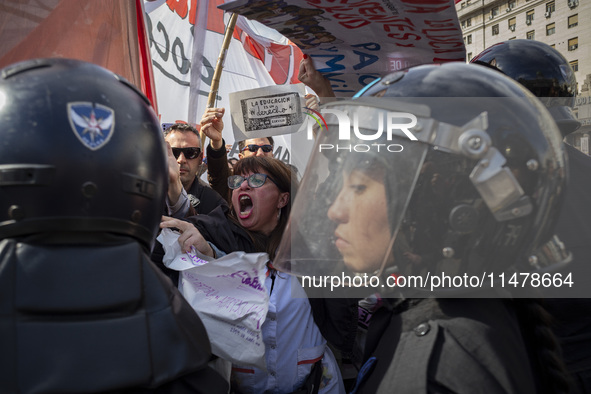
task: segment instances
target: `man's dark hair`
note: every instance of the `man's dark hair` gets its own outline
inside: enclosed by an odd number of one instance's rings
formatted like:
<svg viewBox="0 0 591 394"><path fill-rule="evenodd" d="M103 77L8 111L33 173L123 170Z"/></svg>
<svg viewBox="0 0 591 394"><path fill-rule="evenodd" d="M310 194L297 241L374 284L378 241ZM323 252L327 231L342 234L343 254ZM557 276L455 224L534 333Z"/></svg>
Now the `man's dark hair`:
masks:
<svg viewBox="0 0 591 394"><path fill-rule="evenodd" d="M194 127L189 124L185 123L178 122L171 125L167 128L165 129L164 134L166 136L175 131L184 132L192 132L199 136L199 131Z"/></svg>
<svg viewBox="0 0 591 394"><path fill-rule="evenodd" d="M246 145L245 142L247 140L243 140L239 142L239 149L241 153L242 151ZM270 145L274 147L274 142L273 138L269 136L270 137L261 137L268 139Z"/></svg>

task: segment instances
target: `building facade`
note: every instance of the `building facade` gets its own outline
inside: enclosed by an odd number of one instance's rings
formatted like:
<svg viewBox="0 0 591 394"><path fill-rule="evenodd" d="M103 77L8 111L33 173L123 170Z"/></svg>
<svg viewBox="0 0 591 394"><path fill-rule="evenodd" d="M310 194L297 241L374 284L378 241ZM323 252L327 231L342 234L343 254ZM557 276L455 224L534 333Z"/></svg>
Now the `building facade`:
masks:
<svg viewBox="0 0 591 394"><path fill-rule="evenodd" d="M513 39L530 39L543 42L555 48L566 58L573 69L577 80L578 94L576 112L583 125L578 132L569 137L567 141L587 154L591 153L589 139L591 129L591 0L460 0L456 6L466 48L467 61L495 43Z"/></svg>

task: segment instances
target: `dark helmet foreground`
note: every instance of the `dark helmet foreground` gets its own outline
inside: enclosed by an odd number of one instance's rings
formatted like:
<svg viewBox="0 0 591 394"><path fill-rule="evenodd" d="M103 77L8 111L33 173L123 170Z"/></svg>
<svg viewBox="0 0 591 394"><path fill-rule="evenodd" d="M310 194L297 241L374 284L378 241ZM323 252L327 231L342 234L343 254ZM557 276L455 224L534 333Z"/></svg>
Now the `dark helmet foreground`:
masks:
<svg viewBox="0 0 591 394"><path fill-rule="evenodd" d="M429 278L447 276L461 278L465 276L497 280L500 273L551 270L568 261L567 254L553 236L553 228L561 201L565 182L566 164L560 134L545 106L521 85L497 72L480 66L456 64L418 66L386 76L351 100L334 102L322 107L321 112L326 119L328 130L321 132L310 160L285 235L274 263L277 268L306 276L330 278L358 278L342 285L370 287L375 291L385 292L385 288L373 289L379 275L383 278L378 286L384 286L389 275L415 279L402 290L426 290L430 295ZM451 281L437 285L437 290L449 290L448 295L473 289L474 283L463 286ZM377 277L372 284L362 280L368 274ZM549 245L557 245L551 253L544 249Z"/></svg>
<svg viewBox="0 0 591 394"><path fill-rule="evenodd" d="M538 41L523 39L516 39L494 44L473 58L470 63L484 65L496 69L523 85L544 103L557 123L564 136L579 128L580 124L572 112L575 102L575 98L577 91L577 85L574 73L568 62L561 53L547 44Z"/></svg>
<svg viewBox="0 0 591 394"><path fill-rule="evenodd" d="M149 102L143 94L123 78L99 66L77 60L63 59L36 59L11 65L1 70L0 83L0 238L50 232L107 232L135 237L147 247L152 243L157 230L163 204L167 179L165 146L157 117Z"/></svg>

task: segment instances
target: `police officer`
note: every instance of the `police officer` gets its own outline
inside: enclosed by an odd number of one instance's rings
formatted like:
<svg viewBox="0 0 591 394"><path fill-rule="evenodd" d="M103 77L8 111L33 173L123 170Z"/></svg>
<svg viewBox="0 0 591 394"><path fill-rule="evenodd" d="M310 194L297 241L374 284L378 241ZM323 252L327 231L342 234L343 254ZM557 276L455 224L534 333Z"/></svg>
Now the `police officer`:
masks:
<svg viewBox="0 0 591 394"><path fill-rule="evenodd" d="M558 220L556 232L569 251L573 253L573 261L565 268L565 273L570 273L574 280L574 287L566 287L546 292L545 305L555 319L554 328L561 341L564 358L568 368L573 375L573 388L582 393L591 391L591 301L587 290L591 287L589 257L591 253L591 211L588 204L591 188L588 181L591 174L591 158L569 144L565 144L569 165L569 180L564 203ZM491 67L516 80L526 87L546 105L560 129L562 136L566 137L579 128L580 124L572 112L577 91L577 85L574 73L565 57L555 49L542 42L521 39L501 42L485 50L473 59L473 63Z"/></svg>
<svg viewBox="0 0 591 394"><path fill-rule="evenodd" d="M166 192L167 176L166 150L157 117L145 96L126 80L96 65L69 59L35 59L8 66L0 74L0 264L0 393L85 392L227 392L227 383L207 366L211 353L207 334L199 318L173 285L150 261L148 254L154 241Z"/></svg>
<svg viewBox="0 0 591 394"><path fill-rule="evenodd" d="M377 293L366 339L362 347L364 361L353 392L360 393L480 393L567 392L568 384L556 341L546 324L547 312L526 293L508 292L508 282L501 279L515 273L538 273L567 264L569 256L552 233L565 184L566 162L558 129L543 104L522 86L497 72L476 65L456 64L418 66L386 76L360 92L354 100L326 104L324 112L329 131L321 131L298 198L292 210L289 236L285 236L273 264L279 269L302 275L304 286L312 278L331 281L324 285L350 286L352 294ZM330 162L337 171L326 171Z"/></svg>

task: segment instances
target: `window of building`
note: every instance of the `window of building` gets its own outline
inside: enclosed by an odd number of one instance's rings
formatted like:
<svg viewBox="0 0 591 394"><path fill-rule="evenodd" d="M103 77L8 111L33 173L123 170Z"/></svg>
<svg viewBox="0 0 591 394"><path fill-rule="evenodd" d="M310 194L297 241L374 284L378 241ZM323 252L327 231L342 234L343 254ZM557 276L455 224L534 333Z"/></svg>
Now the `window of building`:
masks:
<svg viewBox="0 0 591 394"><path fill-rule="evenodd" d="M516 25L516 19L517 18L513 17L508 20L508 26L509 30L514 31L515 31Z"/></svg>
<svg viewBox="0 0 591 394"><path fill-rule="evenodd" d="M513 10L515 8L516 2L515 0L509 0L507 3L507 5L508 11Z"/></svg>
<svg viewBox="0 0 591 394"><path fill-rule="evenodd" d="M464 20L462 21L461 22L461 27L464 28L466 27L466 21Z"/></svg>
<svg viewBox="0 0 591 394"><path fill-rule="evenodd" d="M492 35L498 35L499 33L499 25L497 24L492 26Z"/></svg>
<svg viewBox="0 0 591 394"><path fill-rule="evenodd" d="M555 33L555 23L551 23L547 25L546 26L546 34L547 36L551 35Z"/></svg>
<svg viewBox="0 0 591 394"><path fill-rule="evenodd" d="M551 13L555 12L555 2L553 1L546 3L546 11L547 13Z"/></svg>
<svg viewBox="0 0 591 394"><path fill-rule="evenodd" d="M535 39L535 31L531 30L533 31L530 31L526 33L526 37L527 39L531 39L531 40Z"/></svg>
<svg viewBox="0 0 591 394"><path fill-rule="evenodd" d="M464 1L463 3L462 1L461 6L462 9L466 7L466 3Z"/></svg>
<svg viewBox="0 0 591 394"><path fill-rule="evenodd" d="M568 49L569 51L573 51L577 49L578 47L578 37L576 37L568 40Z"/></svg>
<svg viewBox="0 0 591 394"><path fill-rule="evenodd" d="M471 34L466 37L467 38L466 43L468 44L472 44L472 36Z"/></svg>
<svg viewBox="0 0 591 394"><path fill-rule="evenodd" d="M578 14L574 14L576 15L569 16L568 19L568 28L570 28L574 27L578 25Z"/></svg>
<svg viewBox="0 0 591 394"><path fill-rule="evenodd" d="M570 62L569 63L569 64L573 70L573 71L577 72L578 70L578 60L574 60Z"/></svg>
<svg viewBox="0 0 591 394"><path fill-rule="evenodd" d="M466 21L466 26L469 27L472 25L471 20L471 18L468 18Z"/></svg>
<svg viewBox="0 0 591 394"><path fill-rule="evenodd" d="M473 56L472 52L469 52L467 55L467 61L470 62L472 60Z"/></svg>
<svg viewBox="0 0 591 394"><path fill-rule="evenodd" d="M526 12L526 24L530 26L534 19L534 10L531 10Z"/></svg>
<svg viewBox="0 0 591 394"><path fill-rule="evenodd" d="M499 14L499 7L497 6L498 7L493 7L491 10L490 18L492 19L493 18Z"/></svg>

